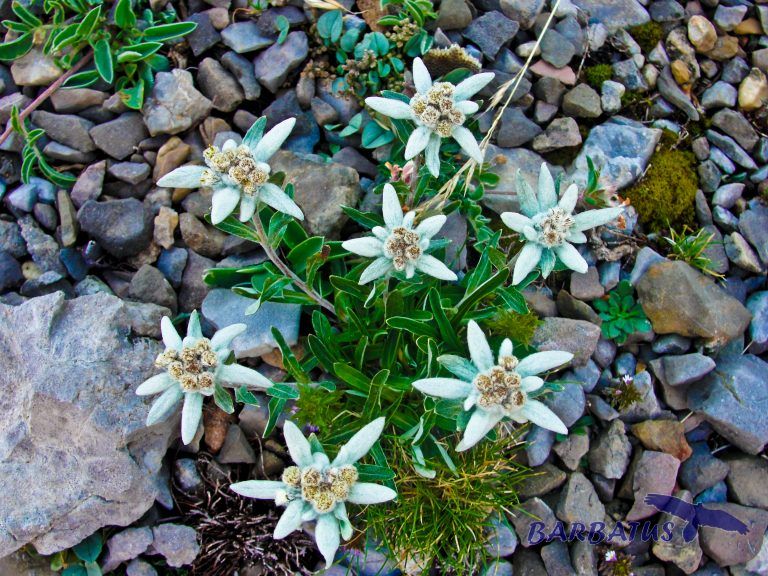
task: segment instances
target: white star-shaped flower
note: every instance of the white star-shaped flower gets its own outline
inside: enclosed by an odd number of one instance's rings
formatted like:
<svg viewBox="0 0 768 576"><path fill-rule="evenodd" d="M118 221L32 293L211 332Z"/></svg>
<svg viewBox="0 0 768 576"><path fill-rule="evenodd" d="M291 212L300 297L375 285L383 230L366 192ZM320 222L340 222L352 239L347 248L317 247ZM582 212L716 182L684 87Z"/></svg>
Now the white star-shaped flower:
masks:
<svg viewBox="0 0 768 576"><path fill-rule="evenodd" d="M541 427L563 434L568 432L564 424L546 405L530 397L531 393L542 387L544 382L537 374L562 366L573 358L573 353L558 351L550 351L534 353L520 360L513 355L513 344L508 338L503 341L496 361L485 336L475 321L468 323L467 340L471 360L453 355L439 356L438 362L458 378L444 377L421 379L414 382L413 386L427 395L462 401L465 412L473 410L461 441L457 446L457 451L464 451L478 443L505 417L519 423L532 422Z"/></svg>
<svg viewBox="0 0 768 576"><path fill-rule="evenodd" d="M414 228L415 212L411 211L404 215L394 187L390 184L384 184L382 211L385 227L376 226L372 230L374 236L358 238L344 241L341 246L350 252L375 259L362 273L359 283L364 284L395 271L405 272L406 278L412 278L417 270L439 279L453 281L458 277L443 262L426 253L430 246L432 237L441 229L446 220L446 216L441 214L427 218Z"/></svg>
<svg viewBox="0 0 768 576"><path fill-rule="evenodd" d="M570 269L580 273L585 273L589 266L573 244L586 243L587 239L584 231L607 223L617 218L624 210L621 206L587 211L577 214L572 214L578 199L578 188L574 183L569 186L558 201L555 183L546 163L542 163L536 193L531 188L517 170L517 193L522 213L506 212L501 214L501 219L505 225L521 235L525 240L525 244L517 258L513 274L513 284L519 284L538 264L545 279L551 273L557 258Z"/></svg>
<svg viewBox="0 0 768 576"><path fill-rule="evenodd" d="M274 155L290 134L295 124L295 118L290 118L276 125L262 137L266 119L262 117L256 121L243 139L243 144L239 145L233 140L226 141L220 149L212 145L204 151L204 159L207 167L192 165L179 167L161 178L156 184L163 187L186 188L209 187L213 189L211 220L214 225L220 223L240 205L240 221L245 222L253 218L259 200L279 211L290 215L300 220L304 219L303 213L291 198L278 186L268 181L271 169L267 161Z"/></svg>
<svg viewBox="0 0 768 576"><path fill-rule="evenodd" d="M479 163L483 162L483 154L475 138L470 130L463 126L467 116L477 112L480 106L469 99L489 83L494 77L493 73L482 73L473 75L456 85L446 82L433 83L430 74L420 57L413 60L413 79L417 92L408 103L393 98L373 97L366 98L366 104L374 110L391 118L411 120L417 125L408 140L405 152L405 159L409 160L425 150L426 165L433 176L438 177L440 169L439 151L443 138L450 137L456 141L468 156Z"/></svg>
<svg viewBox="0 0 768 576"><path fill-rule="evenodd" d="M298 529L305 522L316 520L315 537L318 547L328 566L332 564L341 539L348 540L353 535L353 529L349 521L345 503L364 505L386 502L398 496L394 490L374 483L358 482L359 475L355 463L365 456L381 435L385 422L385 418L381 417L363 427L341 448L332 462L322 450L316 452L296 425L289 421L285 423L283 430L288 450L295 465L284 469L281 481L251 480L232 484L230 489L243 496L259 499L274 499L278 506L286 507L275 529L274 538L281 539Z"/></svg>
<svg viewBox="0 0 768 576"><path fill-rule="evenodd" d="M182 340L168 317L163 317L160 325L166 350L158 356L155 365L165 371L146 380L135 390L138 396L161 394L152 404L145 423L150 426L170 416L175 410L180 400L184 398L181 425L181 432L183 444L189 444L195 436L202 414L204 397L214 395L216 384L226 387L270 388L273 383L256 371L237 364L224 364L230 354L229 346L232 340L246 330L246 324L234 324L217 331L210 340L203 337L198 312L194 310L190 316L186 337Z"/></svg>

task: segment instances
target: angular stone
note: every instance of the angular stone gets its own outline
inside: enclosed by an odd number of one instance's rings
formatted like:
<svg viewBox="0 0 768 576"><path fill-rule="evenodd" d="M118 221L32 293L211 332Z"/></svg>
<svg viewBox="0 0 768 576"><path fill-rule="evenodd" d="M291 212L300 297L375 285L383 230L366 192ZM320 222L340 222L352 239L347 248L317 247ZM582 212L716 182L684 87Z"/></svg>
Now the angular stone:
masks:
<svg viewBox="0 0 768 576"><path fill-rule="evenodd" d="M600 433L592 444L588 457L589 469L608 479L619 479L623 477L629 464L632 448L625 431L625 424L620 420L616 419L604 430Z"/></svg>
<svg viewBox="0 0 768 576"><path fill-rule="evenodd" d="M725 479L729 471L728 465L723 461L713 456L706 442L697 442L692 445L692 454L681 466L679 476L680 483L686 488L692 492L694 496L718 483Z"/></svg>
<svg viewBox="0 0 768 576"><path fill-rule="evenodd" d="M56 80L62 75L63 71L56 63L53 57L49 55L44 55L39 49L33 49L26 54L14 60L11 66L11 73L13 77L13 81L20 86L48 86Z"/></svg>
<svg viewBox="0 0 768 576"><path fill-rule="evenodd" d="M715 511L722 511L736 518L747 526L747 534L742 534L736 531L728 531L715 527L702 526L699 530L700 545L705 554L721 566L731 566L744 563L755 557L759 551L768 522L768 512L731 503L712 503L705 506L706 510Z"/></svg>
<svg viewBox="0 0 768 576"><path fill-rule="evenodd" d="M100 202L89 200L80 209L78 213L78 221L83 231L91 235L104 249L117 258L123 258L138 254L148 246L152 236L152 228L153 220L151 211L137 199L130 198L119 200L111 200Z"/></svg>
<svg viewBox="0 0 768 576"><path fill-rule="evenodd" d="M721 345L741 335L748 325L751 317L743 305L720 288L711 280L684 262L675 261L658 263L651 266L637 284L637 288L639 300L656 333L661 334L676 333L684 336L705 338L710 344Z"/></svg>
<svg viewBox="0 0 768 576"><path fill-rule="evenodd" d="M114 158L121 160L132 154L139 143L147 137L147 130L140 114L132 112L123 114L114 120L97 125L90 130L90 134L96 146L103 151Z"/></svg>
<svg viewBox="0 0 768 576"><path fill-rule="evenodd" d="M129 528L117 533L106 541L107 553L102 562L102 571L106 573L113 570L123 563L136 558L147 550L152 543L153 539L152 530L147 527L138 527L134 528Z"/></svg>
<svg viewBox="0 0 768 576"><path fill-rule="evenodd" d="M701 413L717 432L745 452L752 454L758 454L768 441L768 420L765 416L765 407L768 402L768 364L751 354L740 356L729 355L719 358L717 368L689 390L688 399L689 408Z"/></svg>
<svg viewBox="0 0 768 576"><path fill-rule="evenodd" d="M227 72L219 62L212 58L205 58L198 66L197 80L202 92L211 102L214 109L225 112L230 112L234 110L241 104L245 97L242 88L235 78Z"/></svg>
<svg viewBox="0 0 768 576"><path fill-rule="evenodd" d="M596 118L600 116L602 112L600 96L593 88L586 84L579 84L565 95L563 99L563 111L567 114L579 118Z"/></svg>
<svg viewBox="0 0 768 576"><path fill-rule="evenodd" d="M596 21L601 23L611 32L615 32L620 29L641 25L650 21L650 15L637 0L572 0L572 4L585 11Z"/></svg>
<svg viewBox="0 0 768 576"><path fill-rule="evenodd" d="M674 488L677 474L680 464L679 460L669 454L661 452L646 450L642 454L637 463L632 480L632 489L635 499L632 509L627 513L626 520L630 521L642 520L655 514L659 511L654 507L644 502L644 498L649 494L672 495Z"/></svg>
<svg viewBox="0 0 768 576"><path fill-rule="evenodd" d="M82 152L91 152L97 149L89 132L94 127L93 123L76 115L56 114L39 110L32 113L32 120L35 125L45 131L47 136L56 141Z"/></svg>
<svg viewBox="0 0 768 576"><path fill-rule="evenodd" d="M175 292L160 270L150 265L144 264L131 279L128 295L130 298L143 302L156 304L168 308L175 314L177 305Z"/></svg>
<svg viewBox="0 0 768 576"><path fill-rule="evenodd" d="M5 555L30 542L43 555L69 548L105 525L125 526L139 519L153 504L158 494L160 468L169 442L178 424L171 419L148 429L144 426L149 404L130 391L155 372L154 359L162 348L154 341L127 338L129 327L125 304L114 296L99 294L68 300L60 293L33 299L15 308L0 304L0 349L7 363L0 376L0 402L4 407L0 431L0 464L6 492L0 504L0 515L4 520L0 532L0 555Z"/></svg>
<svg viewBox="0 0 768 576"><path fill-rule="evenodd" d="M764 458L738 455L727 457L725 460L730 470L726 478L730 495L741 505L762 508L768 510L768 491L766 487L768 483L768 463Z"/></svg>
<svg viewBox="0 0 768 576"><path fill-rule="evenodd" d="M542 529L545 534L549 533L554 529L557 519L549 506L541 499L535 497L521 503L518 509L513 512L510 519L514 527L515 531L519 536L521 545L526 548L531 547L539 542L533 541L528 537L537 533L532 528L533 523L540 522L545 525Z"/></svg>
<svg viewBox="0 0 768 576"><path fill-rule="evenodd" d="M490 11L475 19L472 22L463 32L463 36L476 44L489 59L493 60L503 45L510 41L518 32L520 25L515 21L508 18L500 12L496 11Z"/></svg>
<svg viewBox="0 0 768 576"><path fill-rule="evenodd" d="M146 101L143 108L144 121L151 136L162 134L176 134L184 131L197 124L207 117L211 110L213 104L194 87L192 76L187 70L175 69L170 72L160 72L156 75L155 84L149 97Z"/></svg>
<svg viewBox="0 0 768 576"><path fill-rule="evenodd" d="M537 496L543 496L558 488L565 483L567 477L566 473L550 463L545 463L536 469L536 474L526 478L517 486L518 494L521 499L525 499Z"/></svg>
<svg viewBox="0 0 768 576"><path fill-rule="evenodd" d="M192 250L187 250L186 265L182 274L181 287L179 291L179 307L180 311L187 312L201 308L204 298L211 288L203 281L203 276L206 270L215 267L215 261L200 255ZM242 318L229 323L241 322Z"/></svg>
<svg viewBox="0 0 768 576"><path fill-rule="evenodd" d="M274 44L258 55L254 61L254 68L256 77L260 84L274 94L286 80L290 72L299 66L306 58L308 54L308 42L307 35L299 30L289 33L283 44Z"/></svg>
<svg viewBox="0 0 768 576"><path fill-rule="evenodd" d="M536 123L528 119L520 108L515 107L505 110L502 116L502 121L497 134L497 142L499 146L507 148L513 148L525 144L540 134L542 130Z"/></svg>
<svg viewBox="0 0 768 576"><path fill-rule="evenodd" d="M562 318L544 318L541 324L536 329L532 343L539 351L558 350L570 352L575 355L571 363L575 366L583 366L594 352L600 337L600 327L585 321Z"/></svg>
<svg viewBox="0 0 768 576"><path fill-rule="evenodd" d="M225 440L217 459L220 463L227 464L253 464L257 462L257 457L254 451L240 427L236 424L231 424L228 429Z"/></svg>
<svg viewBox="0 0 768 576"><path fill-rule="evenodd" d="M576 522L586 527L595 522L603 522L605 514L605 509L603 505L589 480L581 472L573 472L561 494L556 510L556 514L559 519L569 524L569 530ZM580 531L586 531L585 527Z"/></svg>
<svg viewBox="0 0 768 576"><path fill-rule="evenodd" d="M572 433L563 441L555 444L553 450L560 458L563 463L569 470L573 471L577 470L581 463L583 457L588 453L590 444L589 439L589 435L585 433Z"/></svg>
<svg viewBox="0 0 768 576"><path fill-rule="evenodd" d="M576 122L573 118L567 117L557 118L548 125L544 133L535 137L533 141L533 147L537 152L544 153L551 152L563 148L568 148L581 145L582 139Z"/></svg>
<svg viewBox="0 0 768 576"><path fill-rule="evenodd" d="M193 563L199 552L200 548L194 528L177 524L165 523L153 528L154 541L152 545L155 551L162 555L170 567L176 568Z"/></svg>
<svg viewBox="0 0 768 576"><path fill-rule="evenodd" d="M759 140L758 134L754 129L751 124L740 112L726 108L719 111L712 116L712 125L718 128L734 139L745 151L750 152L756 146ZM733 102L730 106L735 105L735 97Z"/></svg>
<svg viewBox="0 0 768 576"><path fill-rule="evenodd" d="M221 33L223 43L239 54L260 50L268 47L274 44L274 39L263 34L258 26L255 22L250 21L235 22L226 27Z"/></svg>
<svg viewBox="0 0 768 576"><path fill-rule="evenodd" d="M677 516L665 512L659 519L660 534L665 523L672 522L671 537L667 540L661 538L652 545L653 554L662 561L673 563L687 574L693 573L699 566L702 556L698 535L691 542L686 542L683 533L687 524ZM688 503L692 504L692 494L687 491L677 491L675 497Z"/></svg>
<svg viewBox="0 0 768 576"><path fill-rule="evenodd" d="M649 420L632 425L632 432L640 441L646 449L664 452L673 456L682 462L689 458L692 452L685 437L684 425L676 420Z"/></svg>
<svg viewBox="0 0 768 576"><path fill-rule="evenodd" d="M535 189L542 161L544 163L544 158L535 152L522 148L505 149L490 144L485 155L485 161L489 163L492 171L499 176L499 181L496 187L485 194L482 200L483 204L495 212L500 213L507 211L519 211L519 205L516 195L516 173L518 169L524 179ZM549 165L554 177L562 173L557 167Z"/></svg>
<svg viewBox="0 0 768 576"><path fill-rule="evenodd" d="M715 361L711 358L698 353L675 356L665 356L661 361L665 382L671 386L683 386L699 380L715 368Z"/></svg>

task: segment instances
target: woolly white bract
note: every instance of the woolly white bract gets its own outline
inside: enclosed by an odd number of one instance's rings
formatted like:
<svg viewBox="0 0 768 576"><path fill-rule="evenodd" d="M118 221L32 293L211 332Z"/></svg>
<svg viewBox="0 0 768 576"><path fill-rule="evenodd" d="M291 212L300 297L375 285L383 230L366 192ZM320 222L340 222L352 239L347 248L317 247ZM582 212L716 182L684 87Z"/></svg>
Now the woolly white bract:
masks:
<svg viewBox="0 0 768 576"><path fill-rule="evenodd" d="M263 202L276 210L290 215L300 220L304 218L303 213L291 198L278 186L268 181L271 169L267 162L278 150L290 134L296 122L295 118L290 118L278 124L262 136L267 119L261 118L250 127L240 146L233 140L226 141L220 150L212 145L204 151L204 159L207 166L181 166L157 181L158 186L181 188L195 188L205 185L213 189L211 221L217 225L233 212L239 203L240 207L239 219L244 222L253 217L259 201Z"/></svg>
<svg viewBox="0 0 768 576"><path fill-rule="evenodd" d="M162 318L161 325L162 336L166 350L158 356L155 364L166 371L150 378L137 387L136 395L147 395L162 394L153 402L145 422L149 426L166 418L174 412L180 400L184 398L181 423L181 433L183 444L189 444L195 436L202 414L204 397L213 395L217 386L229 387L268 388L274 384L257 371L235 364L224 364L230 354L229 346L232 340L246 330L246 324L234 324L217 331L210 340L203 337L198 312L194 310L190 316L186 337L182 339L167 316Z"/></svg>
<svg viewBox="0 0 768 576"><path fill-rule="evenodd" d="M431 238L443 227L447 217L441 214L427 218L414 228L415 212L411 211L404 216L395 189L391 184L385 184L383 191L382 213L384 218L385 227L376 226L372 230L374 236L353 239L342 242L342 247L350 252L375 259L362 273L359 283L364 284L395 271L404 271L407 278L412 278L417 270L439 279L452 281L458 278L443 262L426 253L431 243Z"/></svg>
<svg viewBox="0 0 768 576"><path fill-rule="evenodd" d="M365 102L372 109L394 119L405 119L413 121L416 125L406 145L405 159L409 160L424 151L428 170L435 177L439 176L440 166L439 154L442 138L452 137L467 155L480 164L483 160L483 154L475 138L470 130L463 126L467 116L478 111L479 105L469 99L487 85L494 77L494 73L482 73L473 75L456 85L446 82L433 83L430 74L420 57L413 60L413 78L417 93L411 98L409 103L393 98L373 97L366 98Z"/></svg>
<svg viewBox="0 0 768 576"><path fill-rule="evenodd" d="M536 194L517 170L517 193L522 213L506 212L501 214L501 219L506 226L519 233L525 241L525 245L518 255L513 272L513 284L519 284L538 264L545 279L552 271L558 258L569 269L585 274L589 266L573 244L585 243L587 239L584 231L607 223L618 217L623 211L623 207L614 207L587 211L577 214L572 214L578 199L578 188L574 183L569 186L558 201L555 183L545 162L541 164Z"/></svg>
<svg viewBox="0 0 768 576"><path fill-rule="evenodd" d="M339 451L335 459L331 461L316 441L310 443L295 424L289 421L285 423L283 431L288 450L295 465L284 469L281 481L269 481L253 480L232 484L231 489L240 495L260 499L274 499L277 505L286 507L275 529L274 538L281 539L298 529L305 522L316 520L315 533L316 543L328 566L332 564L341 539L348 540L353 532L346 510L346 503L365 505L386 502L398 496L394 490L374 483L358 482L359 475L355 463L365 456L381 435L386 418L380 417L360 429Z"/></svg>
<svg viewBox="0 0 768 576"><path fill-rule="evenodd" d="M505 339L500 348L496 363L486 337L475 321L468 323L467 340L471 360L452 355L441 355L437 361L458 378L428 378L415 381L413 386L427 395L456 400L463 400L464 411L472 411L461 442L457 445L457 451L464 451L475 445L503 419L508 418L519 423L532 422L541 427L563 434L568 432L562 421L540 401L532 399L529 395L543 386L544 382L537 374L562 366L573 358L573 353L557 351L536 352L520 360L513 355L512 340Z"/></svg>

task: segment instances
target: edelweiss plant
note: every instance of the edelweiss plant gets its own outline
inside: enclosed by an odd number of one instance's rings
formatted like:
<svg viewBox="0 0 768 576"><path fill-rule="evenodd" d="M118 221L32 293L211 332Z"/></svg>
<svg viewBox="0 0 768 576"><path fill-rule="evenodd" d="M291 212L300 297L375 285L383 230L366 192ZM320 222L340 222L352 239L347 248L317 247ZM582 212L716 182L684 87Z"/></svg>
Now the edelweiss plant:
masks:
<svg viewBox="0 0 768 576"><path fill-rule="evenodd" d="M278 124L265 134L266 118L261 116L249 129L240 146L233 140L227 140L220 149L212 145L204 151L204 160L207 166L182 166L165 175L157 182L159 186L181 188L196 188L202 186L213 188L211 222L215 225L220 223L240 205L239 221L246 222L252 218L260 201L279 211L303 221L303 213L291 198L277 185L268 181L271 170L267 162L278 150L290 134L295 124L295 118L290 118Z"/></svg>
<svg viewBox="0 0 768 576"><path fill-rule="evenodd" d="M343 241L342 247L350 252L363 256L376 258L362 273L359 281L361 285L394 272L405 272L406 278L411 279L417 270L442 280L455 281L458 277L443 262L426 253L430 246L432 237L441 229L446 220L446 216L441 214L427 218L414 228L415 212L411 211L404 215L394 187L390 184L385 184L383 191L382 214L384 218L385 227L375 226L372 230L374 236Z"/></svg>
<svg viewBox="0 0 768 576"><path fill-rule="evenodd" d="M427 169L435 177L439 177L440 167L439 152L443 138L452 137L467 155L478 163L483 162L483 154L472 132L464 126L468 115L478 112L479 105L469 99L487 85L494 77L494 73L482 73L473 75L456 85L449 82L433 82L429 72L420 57L413 60L413 80L417 92L408 103L396 98L372 97L366 98L365 102L372 109L386 116L396 119L411 120L417 127L411 134L406 145L405 159L410 160L424 151Z"/></svg>
<svg viewBox="0 0 768 576"><path fill-rule="evenodd" d="M166 350L157 357L155 365L166 371L148 379L137 388L136 395L147 395L162 394L154 402L147 416L146 424L150 426L168 417L175 409L180 400L184 398L181 423L181 433L183 444L189 444L195 436L202 414L204 398L217 392L217 388L241 386L268 389L274 384L256 371L236 364L224 364L231 352L229 348L231 341L246 329L246 324L234 324L217 331L210 340L203 337L198 312L193 310L189 320L186 337L182 340L168 317L163 317L161 324L162 335Z"/></svg>
<svg viewBox="0 0 768 576"><path fill-rule="evenodd" d="M532 422L541 427L566 435L567 429L560 419L541 402L532 398L531 394L545 385L543 379L536 375L562 366L574 357L570 352L552 351L534 353L520 360L513 353L513 343L507 338L502 342L496 363L486 337L476 322L470 320L467 331L467 343L472 361L452 354L438 357L438 363L459 378L429 378L417 380L412 384L415 388L428 395L455 400L463 400L463 411L472 411L461 441L457 446L457 451L464 451L475 445L503 419L508 418L518 423Z"/></svg>
<svg viewBox="0 0 768 576"><path fill-rule="evenodd" d="M573 245L587 242L584 231L607 223L618 217L623 211L622 207L605 208L573 214L578 198L578 187L572 183L559 200L554 180L546 164L542 162L536 194L517 170L517 193L522 213L506 212L501 214L501 218L505 225L523 236L525 244L518 256L514 267L513 284L519 284L538 265L544 278L548 277L554 268L558 259L568 268L580 273L586 273L589 265Z"/></svg>
<svg viewBox="0 0 768 576"><path fill-rule="evenodd" d="M315 537L318 547L328 566L332 564L341 539L347 540L351 538L353 530L347 514L346 503L363 505L381 503L394 499L397 493L388 487L366 482L360 482L356 462L365 456L379 438L383 430L385 418L380 417L363 427L342 447L332 462L325 453L317 439L313 437L308 441L296 425L289 421L284 424L284 435L288 450L295 465L286 468L283 472L281 481L246 481L232 484L230 489L243 496L260 499L274 499L276 504L286 508L275 529L274 538L281 539L298 529L305 522L316 521Z"/></svg>

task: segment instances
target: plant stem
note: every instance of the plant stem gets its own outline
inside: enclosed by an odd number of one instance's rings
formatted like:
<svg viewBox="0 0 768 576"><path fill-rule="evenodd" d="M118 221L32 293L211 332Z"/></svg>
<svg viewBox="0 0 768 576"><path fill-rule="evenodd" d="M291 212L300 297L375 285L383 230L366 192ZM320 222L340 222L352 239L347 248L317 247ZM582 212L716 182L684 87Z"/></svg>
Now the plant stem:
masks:
<svg viewBox="0 0 768 576"><path fill-rule="evenodd" d="M28 105L24 110L20 112L19 117L21 122L36 109L56 91L60 88L62 84L81 69L86 64L91 60L93 53L89 52L71 68L64 73L45 90L37 96L37 98ZM0 137L0 146L4 143L13 131L12 125L9 123L5 130Z"/></svg>
<svg viewBox="0 0 768 576"><path fill-rule="evenodd" d="M318 304L323 308L335 315L336 311L334 305L322 297L297 275L293 272L287 264L282 261L280 257L270 244L259 214L258 207L253 218L254 224L262 246L268 258L276 265L279 270L292 279L293 283L297 286Z"/></svg>

